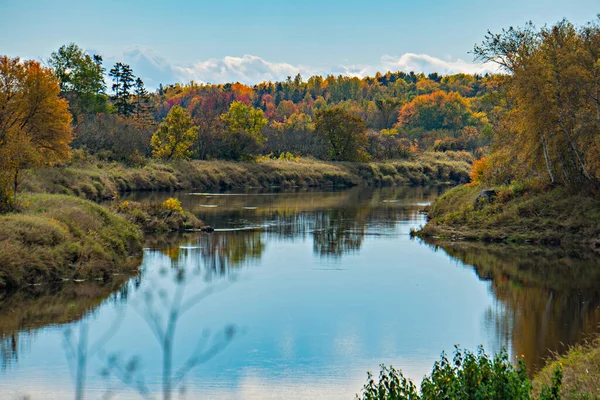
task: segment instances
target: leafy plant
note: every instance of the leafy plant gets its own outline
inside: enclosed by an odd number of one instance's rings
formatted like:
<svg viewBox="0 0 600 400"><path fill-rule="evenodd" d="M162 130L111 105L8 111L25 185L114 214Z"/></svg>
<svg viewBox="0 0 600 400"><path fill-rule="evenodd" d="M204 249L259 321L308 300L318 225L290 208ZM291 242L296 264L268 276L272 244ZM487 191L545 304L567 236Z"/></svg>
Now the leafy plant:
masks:
<svg viewBox="0 0 600 400"><path fill-rule="evenodd" d="M475 354L467 350L463 350L456 346L454 356L451 361L443 352L440 360L435 362L431 374L424 377L419 390L413 381L404 376L401 370L381 365L379 380L375 382L371 373L368 373L368 379L360 395L355 396L360 400L394 400L487 399L533 399L531 382L527 374L525 364L522 358L518 359L517 366L510 362L508 354L504 349L492 357L486 354L481 345ZM561 384L561 370L557 369L551 385L543 388L539 400L560 399L559 392Z"/></svg>

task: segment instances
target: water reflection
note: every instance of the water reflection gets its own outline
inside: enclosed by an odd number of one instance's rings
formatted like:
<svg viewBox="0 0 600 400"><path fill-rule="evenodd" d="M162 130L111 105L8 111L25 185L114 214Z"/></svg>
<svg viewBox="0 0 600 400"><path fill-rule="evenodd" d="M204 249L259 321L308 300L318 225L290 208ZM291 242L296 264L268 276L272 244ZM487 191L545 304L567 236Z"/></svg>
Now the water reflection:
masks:
<svg viewBox="0 0 600 400"><path fill-rule="evenodd" d="M600 259L596 253L588 249L568 249L510 245L482 244L454 242L439 242L432 245L443 250L449 255L462 263L473 266L478 278L491 282L490 289L500 305L489 309L486 318L487 322L506 343L510 343L514 354L524 355L530 371L536 371L553 352L563 353L570 344L577 343L597 332L600 327Z"/></svg>
<svg viewBox="0 0 600 400"><path fill-rule="evenodd" d="M6 395L28 393L34 398L73 398L74 385L68 374L79 371L66 363L64 340L90 354L86 341L96 356L84 363L85 388L79 389L91 398L107 395L119 398L159 397L185 387L191 398L352 398L364 382L365 372L382 362L402 367L409 377L418 379L428 372L442 350L451 351L455 343L471 349L482 343L490 353L505 345L515 354L523 354L531 369L553 350L560 350L593 332L600 321L599 300L600 264L596 255L583 252L461 243L424 243L409 239L409 230L425 222L420 209L439 194L439 189L362 189L333 192L313 192L230 194L145 193L132 196L139 201L161 201L175 194L186 208L217 229L214 233L191 232L147 237L140 275L124 285L102 286L65 285L61 290L38 289L36 296L17 294L0 301L0 347L7 367L0 377L0 391ZM119 326L103 344L103 333Z"/></svg>
<svg viewBox="0 0 600 400"><path fill-rule="evenodd" d="M110 281L102 284L86 282L76 283L66 283L49 286L31 286L10 294L0 300L0 349L1 365L4 370L18 361L20 353L25 350L38 329L48 326L65 325L81 319L92 312L107 301L115 303L126 301L130 291L140 286L141 276L136 276L128 282L129 276L116 276Z"/></svg>

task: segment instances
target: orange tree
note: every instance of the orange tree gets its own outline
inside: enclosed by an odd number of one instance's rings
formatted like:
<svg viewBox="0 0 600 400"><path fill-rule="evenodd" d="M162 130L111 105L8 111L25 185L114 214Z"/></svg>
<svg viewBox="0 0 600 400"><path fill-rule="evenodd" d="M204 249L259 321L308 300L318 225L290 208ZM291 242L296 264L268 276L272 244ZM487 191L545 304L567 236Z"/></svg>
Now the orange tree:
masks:
<svg viewBox="0 0 600 400"><path fill-rule="evenodd" d="M16 194L20 170L58 163L70 157L70 143L72 139L71 120L67 101L59 98L60 87L57 79L51 69L42 67L39 62L30 60L22 61L18 58L10 58L6 56L0 56L0 211L10 210L16 201Z"/></svg>

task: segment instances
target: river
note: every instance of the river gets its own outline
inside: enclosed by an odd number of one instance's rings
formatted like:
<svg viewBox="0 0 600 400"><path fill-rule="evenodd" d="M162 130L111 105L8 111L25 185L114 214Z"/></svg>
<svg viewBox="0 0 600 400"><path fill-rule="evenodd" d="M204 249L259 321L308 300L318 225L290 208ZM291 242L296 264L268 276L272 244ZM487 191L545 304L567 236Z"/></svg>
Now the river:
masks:
<svg viewBox="0 0 600 400"><path fill-rule="evenodd" d="M216 229L213 233L192 232L148 237L139 275L103 285L85 282L34 288L3 298L0 304L0 329L2 364L0 391L2 399L71 399L81 394L88 398L162 398L166 390L173 398L242 399L352 399L366 381L366 371L377 371L379 363L392 364L414 380L420 380L443 350L451 354L455 345L474 350L482 344L487 352L495 352L506 346L511 356L523 355L530 369L538 368L551 351L560 351L597 331L600 320L600 262L592 255L561 249L459 243L426 243L409 237L410 230L426 223L422 209L441 192L436 188L355 188L350 190L231 193L135 193L126 198L141 201L161 201L171 196L179 197L184 207Z"/></svg>

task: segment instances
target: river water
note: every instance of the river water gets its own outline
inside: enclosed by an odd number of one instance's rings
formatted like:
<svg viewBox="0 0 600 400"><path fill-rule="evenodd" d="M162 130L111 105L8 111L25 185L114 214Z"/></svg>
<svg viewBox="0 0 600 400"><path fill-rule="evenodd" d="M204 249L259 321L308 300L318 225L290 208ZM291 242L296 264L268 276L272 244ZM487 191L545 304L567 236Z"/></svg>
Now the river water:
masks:
<svg viewBox="0 0 600 400"><path fill-rule="evenodd" d="M571 250L459 243L427 243L409 238L410 230L426 223L422 208L440 194L439 188L355 188L350 190L237 193L175 193L185 207L217 230L211 234L198 232L148 237L139 276L102 286L86 282L65 284L60 288L36 288L4 298L0 306L0 331L2 358L0 389L1 399L30 399L117 398L298 399L352 399L366 381L367 370L377 371L379 363L392 364L418 382L444 351L452 353L454 344L472 350L482 344L489 353L506 347L512 357L522 354L532 371L553 351L559 351L597 331L600 320L600 263L595 256ZM161 201L174 194L158 193L137 193L128 198L140 201Z"/></svg>

